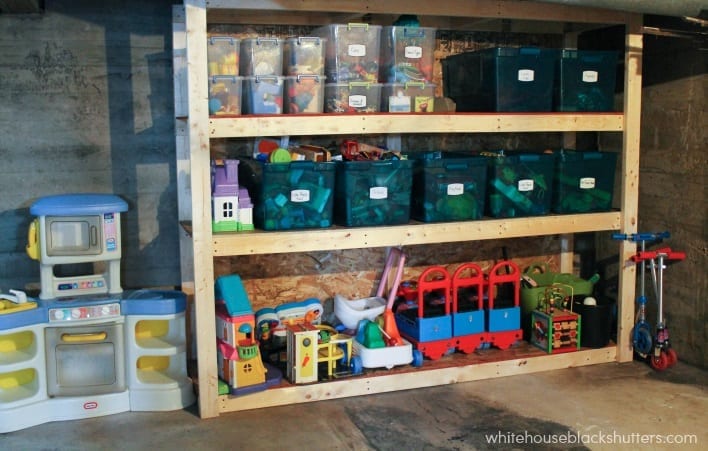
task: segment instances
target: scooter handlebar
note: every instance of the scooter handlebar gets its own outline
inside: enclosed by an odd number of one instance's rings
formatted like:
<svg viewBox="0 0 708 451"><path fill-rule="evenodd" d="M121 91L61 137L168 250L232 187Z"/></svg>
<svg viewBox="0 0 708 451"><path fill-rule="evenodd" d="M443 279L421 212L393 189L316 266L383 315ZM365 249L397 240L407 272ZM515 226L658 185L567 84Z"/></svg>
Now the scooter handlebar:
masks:
<svg viewBox="0 0 708 451"><path fill-rule="evenodd" d="M659 241L670 237L670 232L666 231L662 232L658 232L654 233L650 232L631 234L612 233L612 240L627 240L637 242L650 242Z"/></svg>

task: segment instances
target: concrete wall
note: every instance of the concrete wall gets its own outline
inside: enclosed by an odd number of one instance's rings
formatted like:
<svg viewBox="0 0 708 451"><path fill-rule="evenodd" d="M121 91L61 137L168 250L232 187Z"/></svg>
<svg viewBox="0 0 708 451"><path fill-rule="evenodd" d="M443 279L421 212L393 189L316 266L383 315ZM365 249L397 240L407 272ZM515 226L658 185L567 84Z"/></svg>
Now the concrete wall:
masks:
<svg viewBox="0 0 708 451"><path fill-rule="evenodd" d="M672 345L677 350L679 358L705 368L708 364L708 319L707 314L708 278L705 273L708 268L708 225L706 188L708 155L706 151L706 100L708 93L708 61L705 50L700 50L698 42L687 39L645 36L645 46L640 173L639 231L670 231L673 236L663 244L687 253L686 261L671 265L665 271L664 301L666 322L671 334Z"/></svg>
<svg viewBox="0 0 708 451"><path fill-rule="evenodd" d="M171 35L171 1L115 1L107 2L47 0L45 13L37 15L0 15L0 193L0 290L19 288L38 280L38 265L24 254L27 226L30 220L27 207L39 196L69 192L91 192L114 193L128 201L130 210L124 216L123 239L123 285L129 287L179 285L179 258L176 202Z"/></svg>

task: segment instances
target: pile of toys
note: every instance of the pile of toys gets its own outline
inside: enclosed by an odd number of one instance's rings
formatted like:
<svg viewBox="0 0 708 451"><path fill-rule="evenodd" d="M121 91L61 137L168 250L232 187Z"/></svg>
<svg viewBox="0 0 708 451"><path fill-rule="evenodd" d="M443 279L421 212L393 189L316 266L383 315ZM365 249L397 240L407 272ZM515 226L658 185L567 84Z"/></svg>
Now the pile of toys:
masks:
<svg viewBox="0 0 708 451"><path fill-rule="evenodd" d="M284 375L291 384L304 384L359 375L366 369L387 368L403 365L422 366L425 358L436 360L457 351L467 354L492 347L504 350L517 343L522 338L519 294L521 274L516 264L510 261L500 261L486 273L476 263L466 263L459 266L452 275L442 266L427 267L415 280L403 280L406 255L400 248L392 248L389 252L374 296L354 299L335 294L331 314L324 315L325 308L319 299L312 298L259 309L253 312L239 275L221 276L216 284L219 375L231 394L243 394L277 384Z"/></svg>

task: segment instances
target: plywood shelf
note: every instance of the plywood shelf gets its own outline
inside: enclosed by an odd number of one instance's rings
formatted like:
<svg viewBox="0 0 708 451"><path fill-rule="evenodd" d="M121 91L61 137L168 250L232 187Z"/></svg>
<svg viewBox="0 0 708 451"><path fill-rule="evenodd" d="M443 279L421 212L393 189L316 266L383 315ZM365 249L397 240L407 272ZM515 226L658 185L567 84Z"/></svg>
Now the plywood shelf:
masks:
<svg viewBox="0 0 708 451"><path fill-rule="evenodd" d="M262 232L260 231L212 234L214 256L247 255L379 247L412 245L512 238L570 233L617 230L620 228L620 212L604 212L572 215L555 215L507 219L488 219L476 221L437 223L414 223L403 225L353 228L337 227L322 229Z"/></svg>
<svg viewBox="0 0 708 451"><path fill-rule="evenodd" d="M373 113L371 114L269 115L226 117L211 117L209 121L209 137L214 138L298 135L332 135L404 133L493 133L596 131L609 132L623 132L624 116L620 113L508 113L504 114L492 113L429 113L407 114Z"/></svg>
<svg viewBox="0 0 708 451"><path fill-rule="evenodd" d="M545 354L527 344L521 344L519 350L512 349L503 351L493 349L470 355L456 354L434 361L425 360L423 367L419 369L408 366L395 367L389 371L384 369L365 372L362 376L348 377L337 380L306 385L295 385L283 384L283 386L243 396L222 395L218 399L220 412L239 411L297 403L302 403L411 389L494 378L612 362L616 360L616 347L612 346L596 349L586 349L576 352L552 355Z"/></svg>

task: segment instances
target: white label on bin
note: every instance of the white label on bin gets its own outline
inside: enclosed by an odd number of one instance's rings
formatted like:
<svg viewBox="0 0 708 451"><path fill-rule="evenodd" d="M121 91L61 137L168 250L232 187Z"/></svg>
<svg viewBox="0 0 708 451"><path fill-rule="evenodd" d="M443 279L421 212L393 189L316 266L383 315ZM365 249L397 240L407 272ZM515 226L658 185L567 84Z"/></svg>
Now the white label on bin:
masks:
<svg viewBox="0 0 708 451"><path fill-rule="evenodd" d="M534 70L528 69L520 69L518 72L518 80L524 82L530 82L534 81Z"/></svg>
<svg viewBox="0 0 708 451"><path fill-rule="evenodd" d="M464 192L464 185L460 183L452 183L447 186L447 195L451 196L462 195Z"/></svg>
<svg viewBox="0 0 708 451"><path fill-rule="evenodd" d="M410 96L397 95L395 96L389 96L389 112L411 112L411 100Z"/></svg>
<svg viewBox="0 0 708 451"><path fill-rule="evenodd" d="M348 55L351 56L361 57L366 55L366 46L362 44L349 44L348 47L347 52L348 50Z"/></svg>
<svg viewBox="0 0 708 451"><path fill-rule="evenodd" d="M404 50L405 59L406 58L411 59L418 59L422 58L422 48L419 46L406 46Z"/></svg>
<svg viewBox="0 0 708 451"><path fill-rule="evenodd" d="M598 73L597 71L593 71L587 70L588 71L583 71L582 76L582 81L588 83L596 83L598 80Z"/></svg>
<svg viewBox="0 0 708 451"><path fill-rule="evenodd" d="M387 187L371 187L369 191L369 198L372 199L387 199L388 195L388 192Z"/></svg>
<svg viewBox="0 0 708 451"><path fill-rule="evenodd" d="M362 95L350 95L348 98L348 103L350 107L357 108L365 108L367 105L367 100L366 96Z"/></svg>
<svg viewBox="0 0 708 451"><path fill-rule="evenodd" d="M593 177L584 177L579 179L579 188L582 189L594 189L596 184L595 178Z"/></svg>
<svg viewBox="0 0 708 451"><path fill-rule="evenodd" d="M310 200L310 191L308 190L292 190L290 196L291 203L292 202L297 203L309 202Z"/></svg>
<svg viewBox="0 0 708 451"><path fill-rule="evenodd" d="M532 179L523 179L518 181L518 183L517 188L519 192L524 192L533 191L534 187L534 180Z"/></svg>

